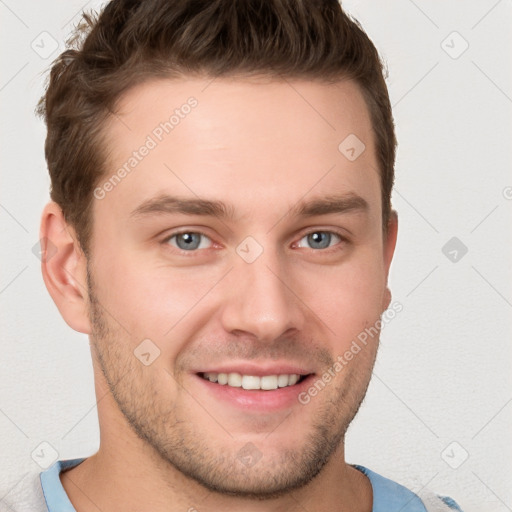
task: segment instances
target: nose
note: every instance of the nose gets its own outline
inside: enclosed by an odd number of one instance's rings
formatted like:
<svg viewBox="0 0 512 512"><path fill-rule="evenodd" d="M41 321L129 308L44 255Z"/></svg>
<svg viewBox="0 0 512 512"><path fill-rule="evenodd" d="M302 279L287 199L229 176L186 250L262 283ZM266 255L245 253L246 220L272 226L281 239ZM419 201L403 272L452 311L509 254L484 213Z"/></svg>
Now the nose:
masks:
<svg viewBox="0 0 512 512"><path fill-rule="evenodd" d="M266 250L255 262L248 263L240 259L235 263L235 267L230 273L229 282L225 285L229 288L228 297L224 304L221 318L223 326L226 331L236 335L251 335L259 341L271 342L286 334L302 330L304 323L303 312L301 308L302 303L295 293L295 286L291 274L277 258L270 256Z"/></svg>

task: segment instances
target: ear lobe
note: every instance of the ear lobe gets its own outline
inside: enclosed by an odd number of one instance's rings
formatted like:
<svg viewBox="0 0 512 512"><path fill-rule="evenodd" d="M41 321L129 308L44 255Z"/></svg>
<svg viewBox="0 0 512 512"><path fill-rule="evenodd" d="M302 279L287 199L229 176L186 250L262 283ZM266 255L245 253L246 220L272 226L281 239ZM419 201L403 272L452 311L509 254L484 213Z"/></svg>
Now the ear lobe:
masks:
<svg viewBox="0 0 512 512"><path fill-rule="evenodd" d="M387 277L396 246L398 229L398 217L396 211L392 210L390 214L390 217L388 222L387 231L384 241L384 260L385 264L386 276Z"/></svg>
<svg viewBox="0 0 512 512"><path fill-rule="evenodd" d="M90 335L91 329L88 312L88 296L86 279L87 261L76 237L74 229L66 223L61 209L53 200L45 206L42 214L40 232L41 256L41 266L44 282L52 298L66 323L75 330Z"/></svg>
<svg viewBox="0 0 512 512"><path fill-rule="evenodd" d="M396 245L398 229L398 217L396 211L392 210L388 221L387 232L384 239L384 259L386 284L388 278L391 263L394 253ZM384 312L390 305L392 298L391 292L387 284L384 292L382 308Z"/></svg>
<svg viewBox="0 0 512 512"><path fill-rule="evenodd" d="M382 311L383 313L386 309L387 310L391 303L392 297L391 291L390 291L389 287L386 286L386 288L384 292L382 307Z"/></svg>

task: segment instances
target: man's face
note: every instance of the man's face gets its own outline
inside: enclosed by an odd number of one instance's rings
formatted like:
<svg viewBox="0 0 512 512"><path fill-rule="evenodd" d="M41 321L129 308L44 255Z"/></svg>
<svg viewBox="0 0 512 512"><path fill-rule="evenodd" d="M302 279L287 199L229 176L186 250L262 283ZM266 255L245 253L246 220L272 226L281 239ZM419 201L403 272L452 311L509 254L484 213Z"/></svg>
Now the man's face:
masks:
<svg viewBox="0 0 512 512"><path fill-rule="evenodd" d="M382 233L380 184L370 118L362 96L355 84L347 81L330 86L306 81L192 80L156 80L134 88L120 100L119 110L106 127L105 143L110 150L109 169L94 203L92 250L88 266L93 355L111 390L118 417L147 443L147 452L209 488L232 494L269 496L305 484L317 475L338 447L366 391L377 348L375 336L347 363L335 365L363 330L375 324L390 300L386 291L389 245ZM331 380L315 394L307 391L330 369ZM102 185L129 161L124 173L118 173L114 186ZM262 386L272 389L243 389Z"/></svg>

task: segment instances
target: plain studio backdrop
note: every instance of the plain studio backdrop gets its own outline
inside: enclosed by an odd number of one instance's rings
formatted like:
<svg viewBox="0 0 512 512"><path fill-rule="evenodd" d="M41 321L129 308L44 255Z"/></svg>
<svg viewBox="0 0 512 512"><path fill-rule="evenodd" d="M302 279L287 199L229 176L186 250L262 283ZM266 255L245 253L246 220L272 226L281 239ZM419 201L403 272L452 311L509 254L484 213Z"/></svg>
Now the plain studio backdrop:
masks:
<svg viewBox="0 0 512 512"><path fill-rule="evenodd" d="M419 492L426 488L454 497L466 512L503 512L512 510L512 462L511 291L512 185L510 146L512 138L512 5L510 1L436 2L397 0L385 2L345 1L345 9L359 20L383 56L389 68L388 81L399 143L393 204L399 215L399 238L390 278L393 299L404 307L383 329L382 342L368 395L347 436L347 461L368 467ZM62 49L83 8L100 8L99 2L1 0L0 5L2 62L0 78L1 126L1 265L0 488L9 491L37 462L41 447L63 459L90 455L98 449L99 433L88 338L66 326L44 286L37 254L40 213L48 199L49 181L43 150L45 126L32 112L43 91L43 73Z"/></svg>

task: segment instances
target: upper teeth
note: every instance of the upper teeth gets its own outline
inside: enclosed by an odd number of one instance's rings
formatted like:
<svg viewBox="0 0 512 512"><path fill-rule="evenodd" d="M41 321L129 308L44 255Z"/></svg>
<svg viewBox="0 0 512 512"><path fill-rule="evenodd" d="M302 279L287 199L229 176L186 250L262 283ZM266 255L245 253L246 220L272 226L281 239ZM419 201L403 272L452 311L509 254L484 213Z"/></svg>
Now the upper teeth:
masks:
<svg viewBox="0 0 512 512"><path fill-rule="evenodd" d="M222 385L226 384L233 387L241 387L247 390L255 390L259 389L266 390L273 390L282 387L290 386L296 384L300 377L300 374L293 374L271 375L261 377L249 375L242 375L238 373L223 373L207 372L202 374L204 378Z"/></svg>

